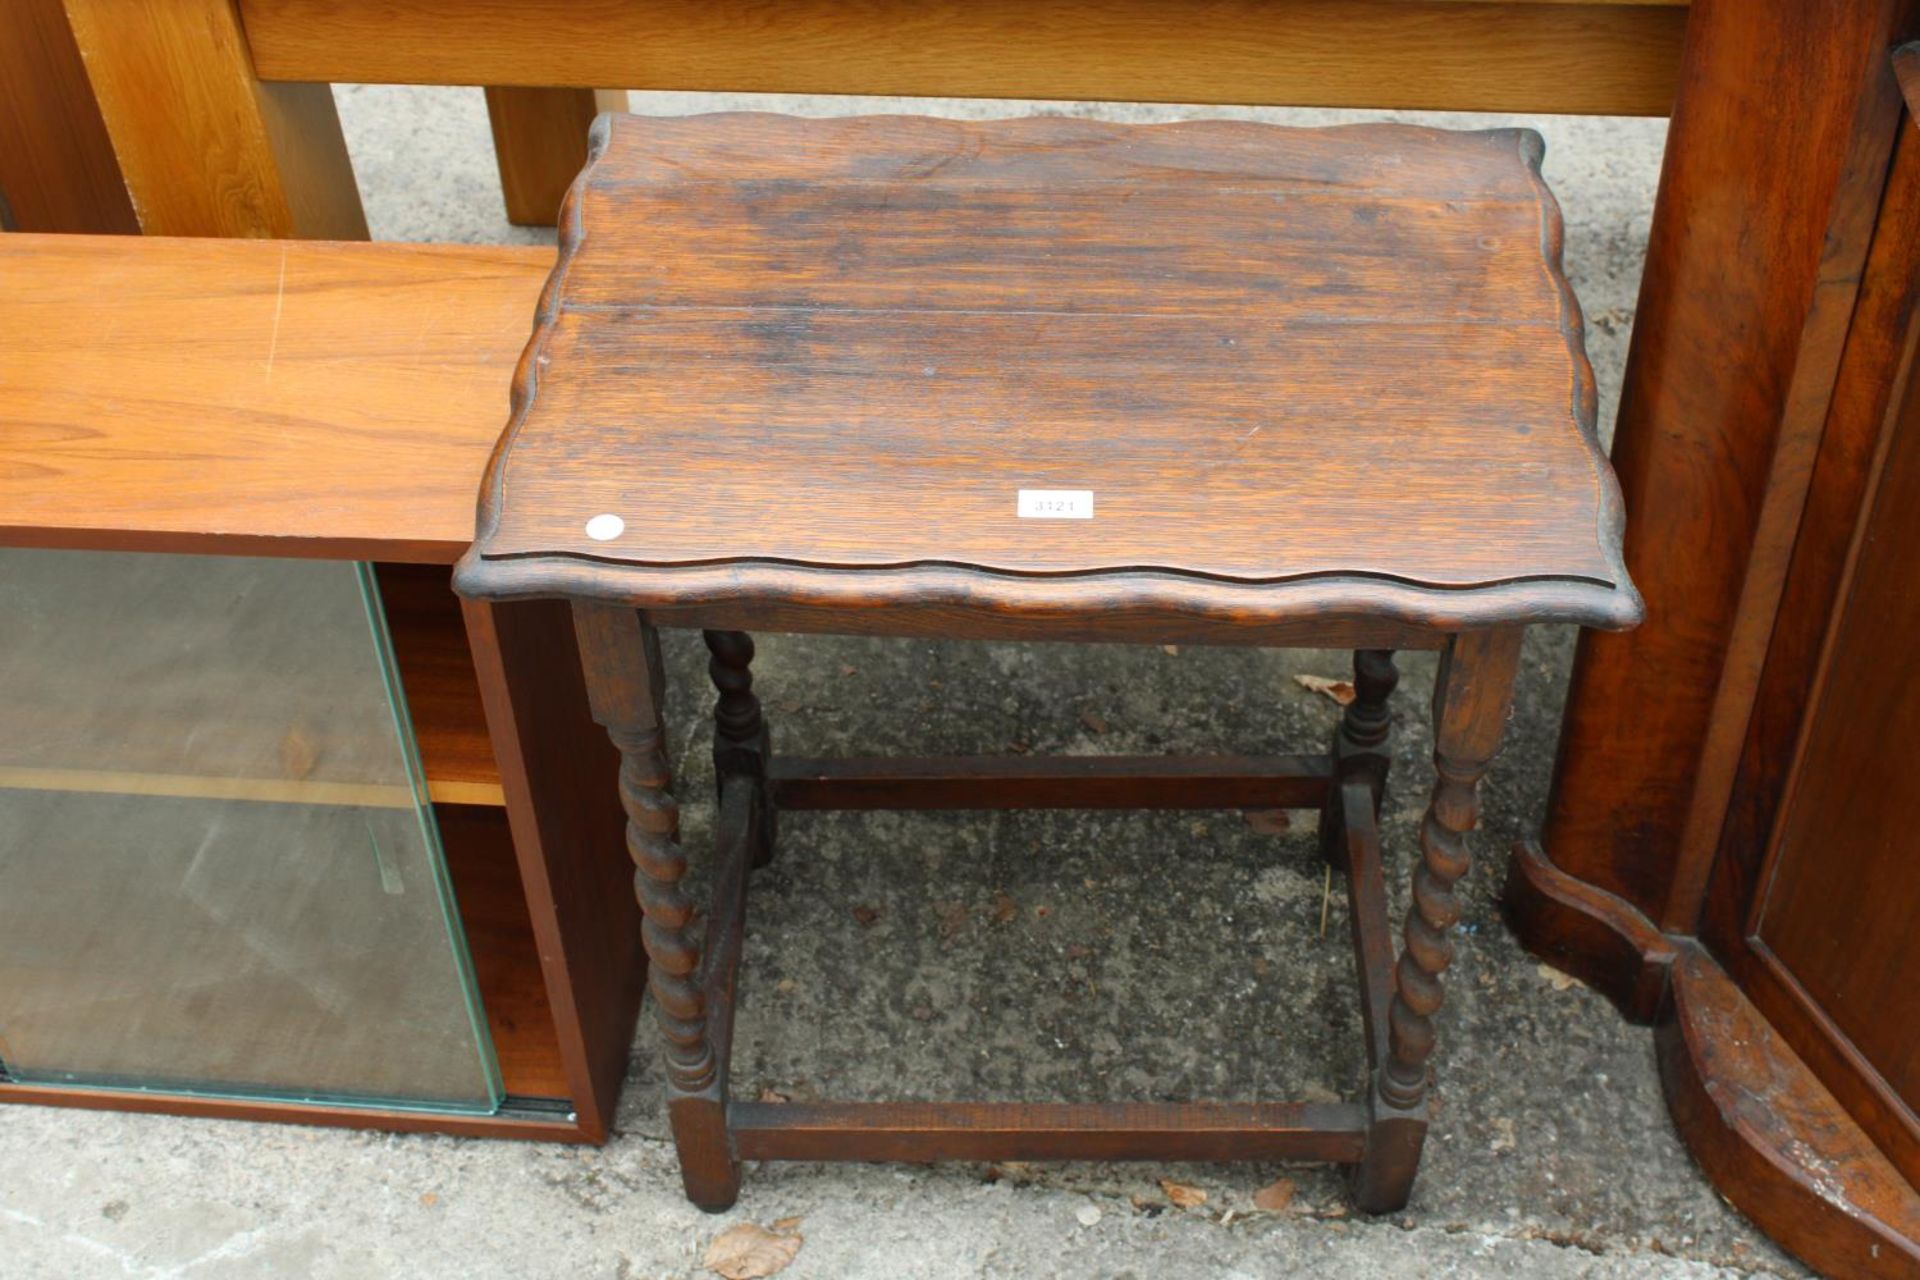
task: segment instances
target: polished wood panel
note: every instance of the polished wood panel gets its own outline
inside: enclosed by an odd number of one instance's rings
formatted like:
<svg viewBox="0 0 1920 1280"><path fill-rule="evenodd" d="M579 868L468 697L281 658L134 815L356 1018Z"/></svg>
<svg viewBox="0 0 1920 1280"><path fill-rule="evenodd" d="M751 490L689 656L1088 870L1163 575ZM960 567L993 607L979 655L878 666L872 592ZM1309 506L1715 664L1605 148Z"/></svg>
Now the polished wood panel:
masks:
<svg viewBox="0 0 1920 1280"><path fill-rule="evenodd" d="M1786 806L1749 928L1884 1081L1905 1112L1906 1126L1920 1146L1920 1040L1920 936L1912 927L1920 912L1920 876L1914 872L1916 842L1905 778L1906 754L1895 748L1920 734L1920 684L1905 675L1920 628L1920 587L1913 556L1920 541L1920 421L1910 402L1892 427L1856 541L1832 633L1821 661L1807 728L1789 778ZM1913 1161L1909 1174L1920 1181L1920 1160Z"/></svg>
<svg viewBox="0 0 1920 1280"><path fill-rule="evenodd" d="M1725 955L1745 934L1762 858L1768 847L1830 626L1873 477L1896 420L1916 421L1914 361L1920 331L1920 133L1910 123L1902 128L1813 474L1722 834L1701 931Z"/></svg>
<svg viewBox="0 0 1920 1280"><path fill-rule="evenodd" d="M1659 115L1671 101L1687 11L1671 3L1460 3L1449 0L1243 0L1195 5L1129 0L1034 4L1025 0L963 0L847 5L828 0L658 0L648 4L571 0L241 0L259 74L270 79L509 85L622 85L635 88L914 96L1090 99Z"/></svg>
<svg viewBox="0 0 1920 1280"><path fill-rule="evenodd" d="M583 1132L596 1142L607 1135L627 1063L647 970L616 788L617 754L592 724L570 613L563 603L492 604L466 601L463 610L497 757L513 844L542 961L568 1087Z"/></svg>
<svg viewBox="0 0 1920 1280"><path fill-rule="evenodd" d="M626 110L626 91L598 91L590 89L488 86L485 97L508 220L517 225L553 225L568 187L587 161L587 132L599 111Z"/></svg>
<svg viewBox="0 0 1920 1280"><path fill-rule="evenodd" d="M1912 373L1920 271L1920 148L1899 115L1892 45L1915 32L1916 6L1895 0L1815 13L1796 2L1698 3L1672 135L1616 447L1629 506L1639 512L1627 556L1648 586L1650 626L1632 638L1582 638L1545 849L1517 854L1506 890L1509 913L1528 946L1588 977L1638 1017L1651 1016L1669 990L1678 1016L1660 1032L1670 1110L1716 1187L1814 1267L1840 1275L1909 1274L1918 1247L1910 1184L1920 1173L1920 1125L1910 1104L1911 1076L1913 843L1897 809L1910 699L1890 672L1904 665L1913 572L1891 543L1912 544L1911 491L1869 507L1875 479L1920 415ZM1857 539L1864 515L1889 540L1867 592L1852 583L1877 543ZM1790 153L1806 161L1793 176L1731 157Z"/></svg>
<svg viewBox="0 0 1920 1280"><path fill-rule="evenodd" d="M0 6L0 230L41 232L136 233L139 227L108 136L60 0L13 0Z"/></svg>
<svg viewBox="0 0 1920 1280"><path fill-rule="evenodd" d="M1636 319L1613 455L1633 521L1626 561L1648 598L1650 624L1627 636L1585 635L1580 643L1543 844L1554 864L1625 901L1664 929L1693 928L1794 527L1892 144L1897 102L1887 54L1907 22L1905 0L1877 0L1835 8L1782 1L1698 0L1694 7ZM1795 156L1792 164L1743 163L1757 155Z"/></svg>
<svg viewBox="0 0 1920 1280"><path fill-rule="evenodd" d="M326 84L273 84L257 79L235 0L66 0L67 12L142 230L159 235L280 237L359 239L367 236L365 219L330 89Z"/></svg>
<svg viewBox="0 0 1920 1280"><path fill-rule="evenodd" d="M1674 963L1671 1006L1657 1033L1660 1071L1673 1118L1688 1146L1720 1191L1786 1248L1823 1273L1847 1277L1910 1277L1920 1270L1920 1197L1847 1113L1818 1082L1779 1033L1701 949L1690 945Z"/></svg>
<svg viewBox="0 0 1920 1280"><path fill-rule="evenodd" d="M1449 133L1387 125L1316 131L1222 122L1140 127L1043 118L977 124L890 116L821 120L742 114L672 119L608 116L596 128L597 157L568 204L561 255L516 386L516 413L484 489L481 533L461 570L463 589L521 594L608 591L650 608L747 595L763 603L806 603L858 593L870 607L965 598L985 608L1051 602L1090 587L1127 604L1241 619L1376 615L1431 627L1535 617L1621 626L1639 609L1618 562L1620 509L1592 431L1593 395L1576 306L1559 267L1560 214L1539 177L1540 139L1528 131ZM1018 491L1093 490L1089 519L1016 519ZM612 458L645 457L645 497ZM619 528L597 539L584 526L605 512ZM702 395L689 404L686 370L698 368Z"/></svg>
<svg viewBox="0 0 1920 1280"><path fill-rule="evenodd" d="M1885 1000L1888 1019L1911 1018L1899 970L1907 944L1899 912L1913 899L1911 840L1885 807L1901 795L1842 797L1850 772L1868 776L1899 759L1907 702L1902 681L1886 679L1875 645L1900 647L1895 631L1876 641L1873 628L1896 625L1911 603L1913 574L1886 543L1901 539L1913 488L1914 441L1920 438L1920 387L1913 378L1920 270L1920 132L1909 122L1902 131L1793 562L1718 859L1703 932L1734 978L1809 1066L1910 1179L1920 1179L1920 1119L1915 1118L1913 1054L1897 1031L1879 1026L1871 1002ZM1775 951L1768 921L1784 930Z"/></svg>
<svg viewBox="0 0 1920 1280"><path fill-rule="evenodd" d="M506 412L510 379L552 251L531 249L244 242L13 235L0 237L0 277L8 281L0 325L0 542L25 545L451 562L471 540L474 492Z"/></svg>

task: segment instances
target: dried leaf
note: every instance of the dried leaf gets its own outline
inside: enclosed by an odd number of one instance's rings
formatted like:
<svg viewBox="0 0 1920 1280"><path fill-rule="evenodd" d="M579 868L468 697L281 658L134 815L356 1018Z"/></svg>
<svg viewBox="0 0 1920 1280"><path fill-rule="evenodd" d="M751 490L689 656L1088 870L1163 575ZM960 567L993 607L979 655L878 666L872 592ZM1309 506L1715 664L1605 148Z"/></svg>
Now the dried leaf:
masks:
<svg viewBox="0 0 1920 1280"><path fill-rule="evenodd" d="M1092 709L1082 710L1079 718L1082 724L1090 731L1095 734L1103 734L1108 731L1109 725L1105 718Z"/></svg>
<svg viewBox="0 0 1920 1280"><path fill-rule="evenodd" d="M790 1233L796 1230L803 1221L803 1216L795 1215L779 1219L772 1223L772 1229L777 1232L784 1233Z"/></svg>
<svg viewBox="0 0 1920 1280"><path fill-rule="evenodd" d="M723 1232L710 1243L702 1263L706 1269L729 1280L760 1280L784 1270L797 1255L804 1240L798 1234L776 1233L752 1223L741 1223Z"/></svg>
<svg viewBox="0 0 1920 1280"><path fill-rule="evenodd" d="M1283 1177L1278 1179L1257 1191L1253 1197L1253 1203L1256 1208L1272 1212L1284 1211L1292 1202L1296 1193L1296 1184L1291 1180Z"/></svg>
<svg viewBox="0 0 1920 1280"><path fill-rule="evenodd" d="M1170 656L1177 656L1180 651L1180 646L1173 644L1161 645L1162 652Z"/></svg>
<svg viewBox="0 0 1920 1280"><path fill-rule="evenodd" d="M1167 1199L1177 1207L1184 1209L1195 1208L1205 1204L1208 1199L1208 1193L1200 1188L1165 1178L1159 1180L1159 1184Z"/></svg>
<svg viewBox="0 0 1920 1280"><path fill-rule="evenodd" d="M1337 704L1344 707L1353 702L1356 695L1355 686L1349 681L1308 674L1296 674L1293 679L1301 686L1309 691L1323 694L1331 699Z"/></svg>
<svg viewBox="0 0 1920 1280"><path fill-rule="evenodd" d="M1564 992L1583 985L1580 980L1543 962L1537 965L1537 972L1557 991Z"/></svg>
<svg viewBox="0 0 1920 1280"><path fill-rule="evenodd" d="M775 990L782 995L790 994L796 990L798 985L796 980L791 978L782 978L775 983Z"/></svg>
<svg viewBox="0 0 1920 1280"><path fill-rule="evenodd" d="M852 907L852 913L857 922L864 927L870 927L876 923L880 917L880 910L870 905L860 904Z"/></svg>
<svg viewBox="0 0 1920 1280"><path fill-rule="evenodd" d="M996 892L993 899L992 916L997 923L1009 923L1016 919L1019 913L1017 904L1010 894L1002 890Z"/></svg>
<svg viewBox="0 0 1920 1280"><path fill-rule="evenodd" d="M789 1095L775 1089L768 1087L762 1089L758 1096L758 1101L764 1103L786 1103L791 1101Z"/></svg>
<svg viewBox="0 0 1920 1280"><path fill-rule="evenodd" d="M1249 828L1256 833L1266 835L1276 835L1288 831L1292 825L1287 810L1281 809L1245 810L1244 817Z"/></svg>

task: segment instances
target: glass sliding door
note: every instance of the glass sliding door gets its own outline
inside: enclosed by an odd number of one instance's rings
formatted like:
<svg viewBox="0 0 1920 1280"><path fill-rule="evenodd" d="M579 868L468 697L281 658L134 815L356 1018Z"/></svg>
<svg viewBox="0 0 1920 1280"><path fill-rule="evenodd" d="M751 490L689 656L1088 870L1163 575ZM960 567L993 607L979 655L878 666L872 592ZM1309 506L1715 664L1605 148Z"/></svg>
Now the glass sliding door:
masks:
<svg viewBox="0 0 1920 1280"><path fill-rule="evenodd" d="M501 1088L369 566L341 562L28 550L0 551L0 1067L12 1081L479 1112L498 1108Z"/></svg>

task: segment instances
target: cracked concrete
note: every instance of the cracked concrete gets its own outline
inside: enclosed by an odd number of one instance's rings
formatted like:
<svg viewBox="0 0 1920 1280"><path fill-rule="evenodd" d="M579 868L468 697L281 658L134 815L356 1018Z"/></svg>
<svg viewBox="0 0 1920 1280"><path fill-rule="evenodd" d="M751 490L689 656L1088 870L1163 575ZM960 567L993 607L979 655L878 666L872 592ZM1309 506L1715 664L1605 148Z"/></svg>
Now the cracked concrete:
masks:
<svg viewBox="0 0 1920 1280"><path fill-rule="evenodd" d="M1349 1214L1335 1172L1311 1166L982 1165L749 1167L740 1205L714 1218L685 1204L665 1131L651 1025L643 1024L614 1142L592 1149L0 1107L0 1276L688 1276L726 1225L797 1217L805 1244L786 1276L1713 1277L1804 1274L1719 1200L1688 1159L1666 1120L1649 1037L1585 987L1555 981L1511 940L1493 904L1508 844L1539 825L1574 636L1547 629L1530 637L1508 747L1484 788L1485 812L1441 1028L1435 1126L1412 1207L1372 1221ZM1308 814L1274 835L1229 814L787 815L777 864L756 878L736 1056L736 1090L793 1097L1260 1098L1355 1096L1361 1065L1341 887L1327 904ZM1318 749L1337 710L1291 677L1345 674L1339 654L769 639L755 668L780 748L809 753L915 751L1112 752ZM345 87L338 90L375 234L383 239L541 240L502 223L478 91ZM1549 138L1547 173L1567 209L1567 265L1588 314L1605 424L1613 415L1664 128L1661 121L1402 116L1435 123L1533 123ZM1430 656L1407 656L1396 701L1396 775L1384 818L1392 907L1404 910L1414 828L1428 784ZM978 116L1046 109L1138 120L1210 115L1334 122L1370 113L647 96L638 105L659 112L763 104L802 110L925 109ZM698 638L667 636L688 840L696 851L712 826L704 724L708 699ZM1286 1212L1255 1210L1253 1192L1282 1175L1298 1185ZM1168 1177L1207 1192L1203 1206L1175 1209L1157 1184Z"/></svg>

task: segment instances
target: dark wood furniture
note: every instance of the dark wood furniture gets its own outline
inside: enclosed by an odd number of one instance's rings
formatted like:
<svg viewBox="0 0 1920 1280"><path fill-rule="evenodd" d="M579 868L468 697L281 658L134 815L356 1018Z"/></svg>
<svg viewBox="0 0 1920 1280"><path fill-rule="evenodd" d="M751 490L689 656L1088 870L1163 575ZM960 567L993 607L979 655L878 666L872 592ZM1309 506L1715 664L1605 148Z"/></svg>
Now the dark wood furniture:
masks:
<svg viewBox="0 0 1920 1280"><path fill-rule="evenodd" d="M1406 1203L1425 1133L1427 1077L1479 780L1499 746L1524 625L1549 620L1629 627L1641 608L1619 560L1622 509L1593 432L1593 392L1577 307L1559 269L1560 213L1539 176L1540 139L1524 130L1455 134L1393 126L1308 131L1220 122L1138 127L1039 118L978 125L901 116L827 120L724 114L680 119L602 117L589 164L563 210L563 245L515 384L515 411L483 487L479 533L454 582L470 599L571 599L594 715L622 751L621 787L669 1076L669 1107L689 1198L711 1210L734 1203L741 1159L1314 1158L1353 1164L1357 1203L1378 1212ZM771 859L781 803L805 808L1276 805L1321 809L1324 852L1347 871L1371 1080L1359 1104L779 1103L729 1099L728 1062L750 867ZM776 758L752 681L749 627L776 631L1355 648L1358 692L1328 756L1286 760L817 761ZM695 930L663 728L656 626L701 627L712 654L719 806L713 909ZM1439 648L1434 787L1403 947L1394 965L1376 827L1396 648Z"/></svg>
<svg viewBox="0 0 1920 1280"><path fill-rule="evenodd" d="M564 607L461 605L449 589L449 566L470 540L472 501L551 252L543 250L0 235L0 272L11 285L0 319L0 545L373 560L508 1103L490 1118L0 1082L0 1100L569 1140L603 1140L624 1074L645 973L613 785L618 763L593 726L578 671L551 658L573 652L572 623ZM150 779L183 796L223 779Z"/></svg>
<svg viewBox="0 0 1920 1280"><path fill-rule="evenodd" d="M1686 11L1678 0L1541 5L1493 0L1338 0L1174 11L1129 0L1092 0L1035 13L1012 5L840 10L828 5L730 4L600 15L651 28L636 40L612 40L566 0L464 5L454 21L431 4L338 3L321 10L229 0L157 0L132 12L93 0L26 0L0 15L6 83L0 90L0 196L12 198L11 228L52 231L132 229L174 236L361 237L366 228L326 79L499 85L488 95L511 217L547 218L557 177L578 167L592 83L629 83L655 88L936 93L1660 113L1670 97ZM492 437L540 255L482 250L361 250L345 245L287 248L62 243L4 237L13 355L1 445L0 537L25 545L367 557L377 560L435 799L492 822L518 812L499 726L513 724L494 676L513 677L512 662L484 653L486 630L454 616L437 571L470 537L469 496ZM585 1058L603 1095L618 1074L610 1043L566 1047L570 1099L583 1095ZM492 696L493 739L485 742L473 667ZM204 1109L195 1101L129 1094L122 1105ZM581 1133L597 1133L608 1096L582 1111ZM523 813L514 850L526 858L538 834ZM547 973L564 948L542 933ZM379 352L355 341L357 331L387 335ZM515 1093L564 1096L549 1079ZM490 78L481 63L514 68ZM176 447L189 427L197 449Z"/></svg>
<svg viewBox="0 0 1920 1280"><path fill-rule="evenodd" d="M0 193L30 171L59 210L98 201L95 227L129 216L99 178L108 142L129 160L123 179L148 231L187 235L316 234L275 209L318 168L342 191L352 183L338 153L318 154L298 129L273 129L276 83L332 79L543 86L573 102L528 104L515 154L539 155L537 121L579 121L588 85L1230 101L1251 103L1661 113L1679 96L1616 447L1635 528L1627 558L1649 602L1649 620L1630 636L1586 636L1576 668L1555 800L1543 849L1518 849L1510 899L1521 936L1544 955L1578 970L1641 1018L1658 1014L1707 904L1722 848L1758 839L1741 814L1767 814L1778 800L1779 766L1748 768L1748 731L1784 756L1800 716L1760 690L1761 670L1786 671L1769 648L1787 561L1799 524L1819 518L1809 470L1832 404L1871 402L1893 386L1898 290L1857 346L1852 303L1893 147L1888 50L1917 33L1907 0L1697 0L1691 11L1669 3L1505 3L1500 0L1347 0L1192 7L1100 0L1058 5L846 6L740 2L584 8L568 0L402 5L373 0L239 0L241 42L223 38L237 0L164 0L145 12L199 38L170 40L158 60L142 23L95 22L86 72L123 86L100 97L109 140L88 131L89 104L46 114L34 94L68 95L81 67L58 50L9 62L0 98ZM129 524L47 513L31 483L45 452L29 444L4 500L27 504L8 537L196 540L196 507L139 497L141 473L171 464L106 410L138 402L102 367L109 396L42 399L41 413L77 432L60 465L81 458ZM457 396L444 414L426 401L377 421L426 486L413 523L360 520L353 536L406 546L435 561L470 530L448 495L491 426ZM1717 1183L1784 1244L1826 1269L1871 1212L1825 1226L1813 1148L1734 1142L1707 1164ZM295 490L270 437L228 418L212 465L286 496ZM242 542L273 535L284 511L231 487L202 494L199 510ZM1766 1066L1807 1100L1827 1090L1798 1058L1831 1038L1804 1028ZM358 258L337 247L351 302L373 302L396 259ZM24 33L0 57L44 39L46 0L0 12L0 27ZM1745 1000L1709 951L1701 968L1723 1009ZM73 322L118 313L110 298L63 295ZM351 362L335 362L329 387L379 399ZM358 476L362 463L350 449L323 449L323 476ZM42 283L35 250L6 257L11 280ZM1861 1146L1896 1142L1891 1120L1866 1120ZM45 119L68 120L73 146L34 137ZM424 333L459 331L458 316L421 311ZM246 333L263 321L233 295L229 318ZM175 263L173 245L139 256L113 245L109 257ZM281 424L326 421L326 405L305 404ZM183 333L173 350L189 362L210 354ZM545 151L577 155L578 137L552 135ZM432 282L410 280L408 305L431 299ZM1795 643L1818 642L1821 590L1808 632ZM490 331L466 335L498 360ZM396 433L435 432L432 450ZM1840 347L1856 372L1840 390ZM1888 869L1903 892L1914 878L1906 867ZM1713 1139L1683 1124L1698 1151ZM325 520L293 522L323 537Z"/></svg>
<svg viewBox="0 0 1920 1280"><path fill-rule="evenodd" d="M1910 1276L1920 1267L1920 1093L1914 1075L1915 914L1920 908L1920 862L1899 771L1918 720L1903 668L1911 644L1916 430L1911 375L1920 280L1920 138L1899 89L1917 64L1895 47L1920 33L1917 7L1891 0L1837 6L1699 0L1692 19L1614 449L1633 522L1626 559L1648 597L1650 625L1631 635L1582 637L1544 839L1516 850L1505 898L1518 933L1532 949L1588 979L1636 1019L1656 1020L1669 1106L1683 1135L1722 1192L1788 1249L1832 1275ZM1746 155L1795 155L1794 165L1729 163Z"/></svg>

